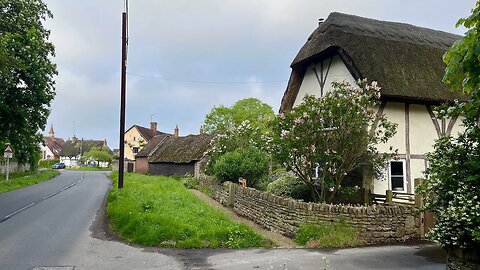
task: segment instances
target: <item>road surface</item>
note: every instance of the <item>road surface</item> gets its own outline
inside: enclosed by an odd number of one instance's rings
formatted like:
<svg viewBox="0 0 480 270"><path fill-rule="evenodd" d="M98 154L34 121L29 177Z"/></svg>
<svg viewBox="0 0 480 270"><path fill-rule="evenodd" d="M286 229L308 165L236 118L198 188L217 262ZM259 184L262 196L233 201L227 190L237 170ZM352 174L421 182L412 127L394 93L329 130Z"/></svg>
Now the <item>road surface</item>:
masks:
<svg viewBox="0 0 480 270"><path fill-rule="evenodd" d="M141 269L224 269L228 270L253 269L279 269L283 270L322 269L445 269L444 258L437 248L430 246L394 246L333 250L284 249L214 250L192 250L145 248L136 247L103 237L98 222L104 220L101 206L110 184L104 172L88 172L62 171L61 175L49 181L0 195L0 270L48 270Z"/></svg>

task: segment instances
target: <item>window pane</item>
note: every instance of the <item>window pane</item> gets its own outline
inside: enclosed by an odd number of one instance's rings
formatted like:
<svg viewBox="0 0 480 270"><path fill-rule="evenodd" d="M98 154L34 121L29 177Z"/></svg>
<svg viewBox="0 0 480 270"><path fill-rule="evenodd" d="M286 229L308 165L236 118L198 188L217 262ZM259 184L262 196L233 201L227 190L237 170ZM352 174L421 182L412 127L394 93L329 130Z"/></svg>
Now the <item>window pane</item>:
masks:
<svg viewBox="0 0 480 270"><path fill-rule="evenodd" d="M391 177L392 185L392 190L395 191L404 191L403 177Z"/></svg>
<svg viewBox="0 0 480 270"><path fill-rule="evenodd" d="M392 177L394 175L399 176L403 176L403 162L399 161L391 161L391 173Z"/></svg>

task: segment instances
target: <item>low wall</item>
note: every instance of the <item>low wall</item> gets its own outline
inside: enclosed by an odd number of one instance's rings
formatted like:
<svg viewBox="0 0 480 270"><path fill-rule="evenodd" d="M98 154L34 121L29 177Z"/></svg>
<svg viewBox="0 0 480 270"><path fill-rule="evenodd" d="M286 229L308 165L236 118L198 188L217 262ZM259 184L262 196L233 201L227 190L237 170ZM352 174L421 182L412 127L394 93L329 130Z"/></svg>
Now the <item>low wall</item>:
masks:
<svg viewBox="0 0 480 270"><path fill-rule="evenodd" d="M9 162L9 167L8 165L9 171L9 173L18 172L24 172L30 169L30 164L19 164L15 162ZM6 162L1 162L0 165L0 173L2 174L6 174L7 169L7 165Z"/></svg>
<svg viewBox="0 0 480 270"><path fill-rule="evenodd" d="M323 222L343 220L359 230L361 238L368 243L379 243L403 241L409 239L419 238L419 231L420 221L416 212L416 208L412 206L396 205L358 206L324 204L320 203L308 203L301 201L282 197L250 188L245 188L229 182L219 185L204 176L201 181L212 189L212 197L223 205L232 206L235 212L254 221L265 228L282 234L291 237L295 236L301 224L309 223L313 224Z"/></svg>

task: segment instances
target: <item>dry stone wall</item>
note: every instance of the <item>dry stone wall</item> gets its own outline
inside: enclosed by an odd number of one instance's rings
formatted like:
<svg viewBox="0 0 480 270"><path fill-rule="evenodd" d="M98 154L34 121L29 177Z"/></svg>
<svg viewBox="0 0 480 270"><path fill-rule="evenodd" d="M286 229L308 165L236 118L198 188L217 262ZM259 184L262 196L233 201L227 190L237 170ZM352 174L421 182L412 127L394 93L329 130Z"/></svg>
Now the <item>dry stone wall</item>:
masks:
<svg viewBox="0 0 480 270"><path fill-rule="evenodd" d="M308 203L301 201L282 197L250 188L243 188L239 185L228 182L220 185L203 177L202 181L210 186L213 198L224 205L232 207L235 212L254 221L265 228L282 234L291 237L295 236L301 224L310 223L314 224L324 222L338 221L343 220L359 230L361 238L368 243L376 243L395 242L418 238L420 221L415 207L403 205L385 205L363 206L337 205L314 203Z"/></svg>

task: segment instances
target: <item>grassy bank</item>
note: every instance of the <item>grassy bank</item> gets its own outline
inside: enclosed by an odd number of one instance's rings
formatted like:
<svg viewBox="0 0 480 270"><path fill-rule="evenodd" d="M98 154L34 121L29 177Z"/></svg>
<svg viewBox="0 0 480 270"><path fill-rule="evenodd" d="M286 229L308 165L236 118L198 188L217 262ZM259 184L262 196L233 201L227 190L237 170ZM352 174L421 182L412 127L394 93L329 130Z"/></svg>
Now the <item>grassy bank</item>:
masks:
<svg viewBox="0 0 480 270"><path fill-rule="evenodd" d="M164 246L184 248L217 248L221 247L234 248L267 247L271 246L271 242L263 238L244 225L237 224L228 219L224 214L206 204L185 188L181 182L172 178L156 176L148 176L137 174L125 174L125 188L121 190L116 189L116 183L109 194L107 210L111 228L121 236L130 242L152 246ZM115 171L111 176L116 181L117 175Z"/></svg>
<svg viewBox="0 0 480 270"><path fill-rule="evenodd" d="M306 224L301 226L295 240L298 244L305 245L310 248L337 248L357 246L361 244L360 241L358 231L354 228L344 222L338 222L336 223L310 224Z"/></svg>
<svg viewBox="0 0 480 270"><path fill-rule="evenodd" d="M49 170L45 170L33 172L18 173L14 173L9 176L9 180L7 183L5 180L5 175L0 175L0 193L6 192L17 189L36 184L50 179L60 174L58 170L47 169Z"/></svg>

